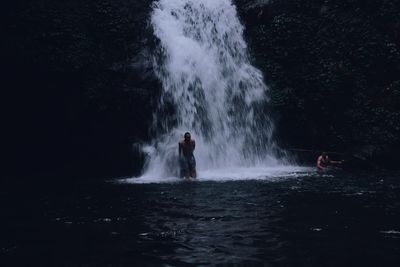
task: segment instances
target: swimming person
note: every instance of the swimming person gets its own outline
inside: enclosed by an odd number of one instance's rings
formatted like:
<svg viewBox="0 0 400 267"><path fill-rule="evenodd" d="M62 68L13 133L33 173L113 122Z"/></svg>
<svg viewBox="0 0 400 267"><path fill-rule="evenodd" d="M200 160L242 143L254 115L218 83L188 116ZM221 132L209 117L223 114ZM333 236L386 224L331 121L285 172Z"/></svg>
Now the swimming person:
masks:
<svg viewBox="0 0 400 267"><path fill-rule="evenodd" d="M317 166L318 170L322 170L327 169L328 166L334 164L340 164L344 161L336 161L330 160L326 152L322 152L322 154L318 157L317 162Z"/></svg>
<svg viewBox="0 0 400 267"><path fill-rule="evenodd" d="M179 158L181 170L181 176L183 176L186 178L193 177L191 178L196 178L196 163L195 158L193 153L195 149L195 140L191 139L191 136L189 132L184 133L184 139L179 142Z"/></svg>

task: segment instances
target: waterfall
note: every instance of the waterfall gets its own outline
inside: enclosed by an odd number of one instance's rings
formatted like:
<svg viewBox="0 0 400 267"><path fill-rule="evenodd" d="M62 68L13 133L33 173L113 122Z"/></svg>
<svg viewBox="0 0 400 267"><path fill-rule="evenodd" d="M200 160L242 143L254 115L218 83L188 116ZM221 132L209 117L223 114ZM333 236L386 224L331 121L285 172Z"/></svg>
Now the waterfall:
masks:
<svg viewBox="0 0 400 267"><path fill-rule="evenodd" d="M273 127L265 108L268 102L267 87L264 83L262 73L251 65L246 43L243 37L243 27L239 21L236 9L231 0L159 0L153 3L151 22L155 36L159 42L159 48L154 54L154 68L163 88L157 109L154 113L153 135L154 139L152 144L144 148L149 157L145 170L145 175L162 177L177 175L178 142L188 130L196 141L195 153L198 171L213 169L235 167L243 167L275 165L277 161L274 156L275 145L271 139Z"/></svg>

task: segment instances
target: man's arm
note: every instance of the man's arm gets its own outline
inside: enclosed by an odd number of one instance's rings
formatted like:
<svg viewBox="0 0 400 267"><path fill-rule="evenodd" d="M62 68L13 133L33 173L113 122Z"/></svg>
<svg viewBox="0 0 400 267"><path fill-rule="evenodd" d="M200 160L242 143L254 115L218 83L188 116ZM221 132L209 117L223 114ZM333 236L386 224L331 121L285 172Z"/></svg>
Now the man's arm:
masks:
<svg viewBox="0 0 400 267"><path fill-rule="evenodd" d="M328 163L331 164L340 164L343 162L341 161L334 161L329 158L328 159Z"/></svg>
<svg viewBox="0 0 400 267"><path fill-rule="evenodd" d="M193 152L195 149L195 140L191 140L194 142L192 144L193 148Z"/></svg>

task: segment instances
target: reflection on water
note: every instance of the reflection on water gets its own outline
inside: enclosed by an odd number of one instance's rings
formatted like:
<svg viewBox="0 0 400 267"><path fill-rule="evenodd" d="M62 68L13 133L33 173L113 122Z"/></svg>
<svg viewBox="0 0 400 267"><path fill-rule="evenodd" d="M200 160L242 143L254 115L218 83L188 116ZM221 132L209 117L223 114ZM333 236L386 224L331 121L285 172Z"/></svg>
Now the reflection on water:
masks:
<svg viewBox="0 0 400 267"><path fill-rule="evenodd" d="M193 264L197 265L224 264L282 266L397 266L400 262L400 185L397 173L379 173L373 174L335 172L323 174L312 172L307 174L272 180L203 181L150 184L125 184L110 182L86 182L47 187L41 185L9 189L1 194L3 216L1 229L0 252L1 261L15 265L35 264L53 266L101 266L178 265Z"/></svg>

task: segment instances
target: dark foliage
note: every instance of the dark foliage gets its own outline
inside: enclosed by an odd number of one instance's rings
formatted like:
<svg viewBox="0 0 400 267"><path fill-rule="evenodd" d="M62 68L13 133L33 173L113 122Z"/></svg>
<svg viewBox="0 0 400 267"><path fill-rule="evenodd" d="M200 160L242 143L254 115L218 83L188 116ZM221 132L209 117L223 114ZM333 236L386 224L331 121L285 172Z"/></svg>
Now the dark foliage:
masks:
<svg viewBox="0 0 400 267"><path fill-rule="evenodd" d="M58 175L82 172L89 175L113 176L131 174L141 169L135 161L141 160L132 150L132 145L136 140L146 140L152 112L152 101L160 86L153 76L150 53L146 50L152 47L152 33L148 26L148 18L152 1L75 1L53 1L41 0L17 2L3 11L6 15L5 61L7 65L8 102L6 109L8 140L6 151L10 163L6 170L10 174L53 173Z"/></svg>
<svg viewBox="0 0 400 267"><path fill-rule="evenodd" d="M149 139L149 129L160 86L153 73L151 56L155 40L148 22L152 1L101 0L97 1L79 0L62 1L38 0L26 0L10 3L2 9L2 17L5 21L2 45L5 83L4 92L5 137L6 174L26 175L34 173L67 174L76 173L107 177L122 175L131 175L140 171L142 160L131 144ZM389 0L325 0L261 0L253 1L235 0L241 19L246 27L246 35L255 64L261 69L270 88L272 108L276 118L277 130L276 134L282 146L350 151L356 147L368 145L390 158L395 148L399 146L400 116L399 110L400 96L400 15L399 1Z"/></svg>
<svg viewBox="0 0 400 267"><path fill-rule="evenodd" d="M400 32L400 2L388 0L383 1L373 0L368 1L356 0L333 1L329 0L278 0L274 1L237 1L242 17L247 29L246 33L257 66L263 70L265 78L271 89L272 105L277 117L277 135L284 145L304 148L348 151L358 146L374 145L389 155L388 149L389 145L393 153L399 145L400 131Z"/></svg>

